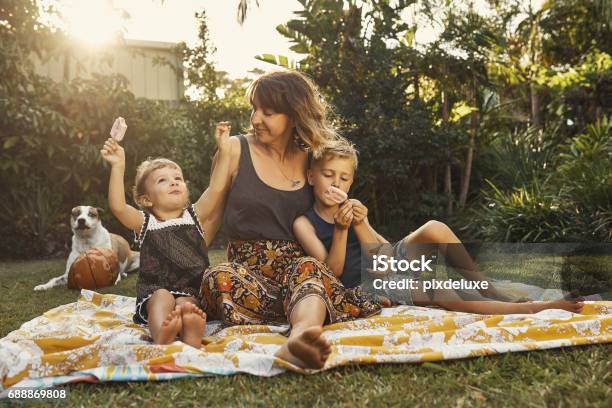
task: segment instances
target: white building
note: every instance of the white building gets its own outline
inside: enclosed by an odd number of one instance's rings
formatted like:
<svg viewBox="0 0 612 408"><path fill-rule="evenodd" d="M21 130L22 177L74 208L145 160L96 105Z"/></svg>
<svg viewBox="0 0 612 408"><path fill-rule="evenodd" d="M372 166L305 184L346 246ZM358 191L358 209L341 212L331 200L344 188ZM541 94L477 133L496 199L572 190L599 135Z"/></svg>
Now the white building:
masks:
<svg viewBox="0 0 612 408"><path fill-rule="evenodd" d="M47 76L56 81L70 80L76 77L86 78L93 73L108 74L116 73L124 75L129 80L129 89L136 96L155 100L168 101L176 101L182 98L185 90L183 80L182 65L180 59L173 51L177 44L164 42L133 40L124 40L122 44L102 48L88 48L76 45L63 55L42 60L35 58L36 71L41 75Z"/></svg>

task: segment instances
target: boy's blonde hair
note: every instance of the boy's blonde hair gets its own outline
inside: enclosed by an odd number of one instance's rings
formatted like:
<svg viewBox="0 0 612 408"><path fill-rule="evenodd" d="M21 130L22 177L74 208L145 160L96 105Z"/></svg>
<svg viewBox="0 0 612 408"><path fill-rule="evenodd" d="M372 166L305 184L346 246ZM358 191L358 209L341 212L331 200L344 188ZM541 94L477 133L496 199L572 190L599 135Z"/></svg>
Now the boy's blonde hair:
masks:
<svg viewBox="0 0 612 408"><path fill-rule="evenodd" d="M305 150L309 149L315 157L319 157L321 153L321 148L329 142L338 138L338 133L333 125L328 120L328 115L330 108L312 80L304 74L294 70L269 72L256 79L249 87L247 91L247 97L252 105L256 98L262 108L269 108L276 112L286 114L295 123L296 141L299 147Z"/></svg>
<svg viewBox="0 0 612 408"><path fill-rule="evenodd" d="M351 159L353 162L355 172L358 167L358 152L354 145L347 139L343 137L339 137L335 140L329 142L321 147L321 152L319 157L312 157L311 164L311 168L314 164L322 162L331 158L336 157Z"/></svg>
<svg viewBox="0 0 612 408"><path fill-rule="evenodd" d="M176 168L182 172L181 167L173 161L165 158L156 158L154 159L148 159L143 162L137 167L134 185L132 191L134 200L141 208L140 198L146 194L145 184L148 177L153 171L163 168Z"/></svg>

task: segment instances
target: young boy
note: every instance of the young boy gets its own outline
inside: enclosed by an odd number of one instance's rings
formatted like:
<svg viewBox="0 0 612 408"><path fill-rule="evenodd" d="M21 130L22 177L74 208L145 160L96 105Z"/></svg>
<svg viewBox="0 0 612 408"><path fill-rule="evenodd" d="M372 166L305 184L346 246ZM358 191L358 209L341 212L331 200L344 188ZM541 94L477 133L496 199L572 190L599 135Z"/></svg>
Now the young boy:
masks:
<svg viewBox="0 0 612 408"><path fill-rule="evenodd" d="M351 199L339 204L329 192L330 185L348 193L350 189L358 162L356 151L348 141L342 140L327 148L322 156L317 160L313 160L307 174L309 184L313 186L315 201L313 207L302 216L297 218L293 225L294 234L308 255L312 256L326 263L343 284L349 288L359 286L361 282L361 243L388 243L369 224L367 218L367 209L359 200Z"/></svg>
<svg viewBox="0 0 612 408"><path fill-rule="evenodd" d="M294 221L293 232L307 254L325 262L346 287L355 287L361 283L361 254L362 248L369 250L374 246L389 243L374 230L367 220L368 209L358 200L348 198L340 203L335 188L348 193L353 182L358 163L357 153L353 145L347 139L340 139L325 149L319 158L313 159L307 174L308 182L313 188L315 201L312 208ZM563 309L578 313L582 309L583 303L576 301L561 300L549 302L526 302L520 303L488 300L468 301L461 298L457 292L452 289L436 289L427 293L423 292L421 282L417 281L416 288L404 289L401 297L402 303L424 306L433 305L456 311L490 314L532 313L551 308ZM429 222L393 246L393 252L402 255L410 253L416 244L461 244L449 228L438 222ZM461 274L472 280L484 278L474 267L472 271L457 268ZM462 258L467 257L467 252L463 251ZM488 293L494 293L495 289L491 288ZM462 265L466 265L467 260L462 260ZM386 252L390 246L384 245Z"/></svg>

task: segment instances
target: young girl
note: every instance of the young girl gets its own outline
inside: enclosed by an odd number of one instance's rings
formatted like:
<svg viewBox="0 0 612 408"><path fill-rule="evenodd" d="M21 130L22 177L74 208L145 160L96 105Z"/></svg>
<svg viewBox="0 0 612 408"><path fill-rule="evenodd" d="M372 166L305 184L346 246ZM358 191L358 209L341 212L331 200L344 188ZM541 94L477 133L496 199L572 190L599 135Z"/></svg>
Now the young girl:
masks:
<svg viewBox="0 0 612 408"><path fill-rule="evenodd" d="M309 184L313 185L315 201L313 207L302 216L296 219L293 225L294 234L307 254L327 263L336 276L348 287L360 285L361 279L361 252L381 244L390 248L387 241L378 234L367 222L367 208L357 200L352 199L339 203L333 199L334 191L329 186L337 187L347 194L351 186L357 166L357 154L353 145L346 140L341 139L324 149L321 156L313 160L307 174ZM453 289L437 289L430 293L423 292L421 282L417 281L417 287L400 290L403 303L425 306L439 306L450 310L475 313L492 314L533 313L546 309L563 309L577 313L582 309L583 303L576 301L562 300L546 302L515 302L497 301L482 297L477 300L465 300ZM394 248L395 258L414 259L419 256L417 244L437 244L445 248L446 256L453 259L456 269L463 275L470 279L484 281L484 276L480 273L460 242L448 227L436 221L431 221L399 242ZM487 291L487 295L504 296L494 289Z"/></svg>
<svg viewBox="0 0 612 408"><path fill-rule="evenodd" d="M109 203L111 210L121 223L136 233L140 249L141 264L137 284L137 301L134 319L136 323L148 325L155 344L170 344L179 333L181 341L199 349L206 322L206 315L198 306L200 288L203 272L209 265L207 248L213 237L205 233L208 221L221 206L229 178L228 167L229 125L226 121L217 125L215 137L219 150L218 161L212 173L210 185L195 204L188 206L188 192L180 166L170 160L161 158L145 161L138 167L134 187L134 199L144 211L140 211L126 203L124 185L125 154L123 149L113 138L109 138L101 151L103 159L112 164L109 185Z"/></svg>

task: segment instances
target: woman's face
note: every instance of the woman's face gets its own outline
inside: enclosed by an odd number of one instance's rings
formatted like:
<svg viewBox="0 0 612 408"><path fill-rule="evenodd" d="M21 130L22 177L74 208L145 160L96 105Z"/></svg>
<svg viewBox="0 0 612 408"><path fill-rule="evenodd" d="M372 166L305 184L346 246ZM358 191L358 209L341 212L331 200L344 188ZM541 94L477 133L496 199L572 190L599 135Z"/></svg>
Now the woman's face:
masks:
<svg viewBox="0 0 612 408"><path fill-rule="evenodd" d="M268 144L291 137L293 133L294 127L293 121L286 114L276 112L271 109L262 107L255 97L252 104L251 123L255 132L255 136L258 141L264 144Z"/></svg>

